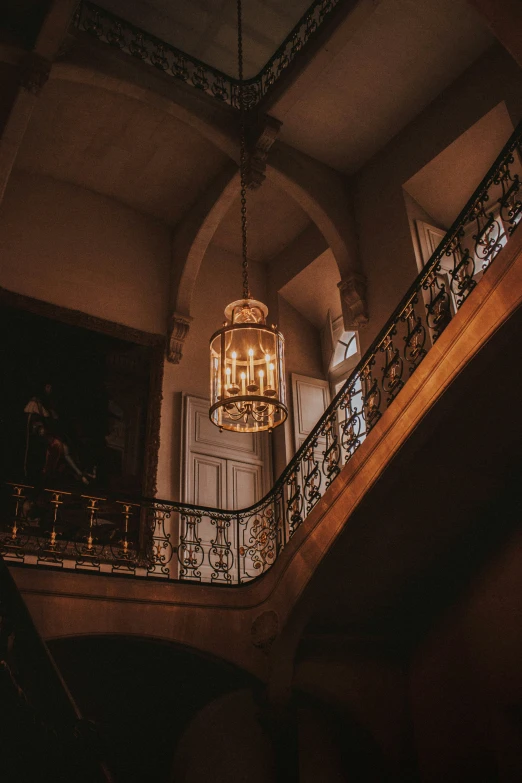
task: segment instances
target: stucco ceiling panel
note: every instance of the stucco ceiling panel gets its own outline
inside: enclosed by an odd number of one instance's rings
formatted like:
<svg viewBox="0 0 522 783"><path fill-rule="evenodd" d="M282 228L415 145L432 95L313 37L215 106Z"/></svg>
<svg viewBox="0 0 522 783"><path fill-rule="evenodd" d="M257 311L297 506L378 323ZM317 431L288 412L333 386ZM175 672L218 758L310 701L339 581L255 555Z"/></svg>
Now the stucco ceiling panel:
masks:
<svg viewBox="0 0 522 783"><path fill-rule="evenodd" d="M464 0L380 0L357 29L349 29L350 19L346 19L347 41L285 116L281 136L284 141L335 168L352 173L380 149L474 61L492 42L492 38L478 16Z"/></svg>
<svg viewBox="0 0 522 783"><path fill-rule="evenodd" d="M175 224L225 162L225 155L192 129L159 109L128 97L89 86L52 79L46 86L37 104L17 159L18 168L76 184L114 198L136 209Z"/></svg>

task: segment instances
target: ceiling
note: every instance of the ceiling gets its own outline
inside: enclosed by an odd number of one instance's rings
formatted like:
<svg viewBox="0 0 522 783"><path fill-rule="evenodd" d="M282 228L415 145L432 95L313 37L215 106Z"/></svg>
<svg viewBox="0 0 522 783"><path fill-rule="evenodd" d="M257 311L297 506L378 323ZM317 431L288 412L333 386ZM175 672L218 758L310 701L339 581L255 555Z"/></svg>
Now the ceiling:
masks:
<svg viewBox="0 0 522 783"><path fill-rule="evenodd" d="M46 175L84 187L115 199L137 210L157 217L172 225L178 221L227 160L226 156L198 133L162 110L129 97L87 85L59 80L49 80L35 106L32 118L17 157L17 167L27 172Z"/></svg>
<svg viewBox="0 0 522 783"><path fill-rule="evenodd" d="M436 225L442 228L449 229L461 210L473 193L487 172L513 131L513 125L505 104L501 103L482 118L405 183L404 188L433 219ZM456 169L459 173L457 178L454 174Z"/></svg>
<svg viewBox="0 0 522 783"><path fill-rule="evenodd" d="M296 92L296 99L292 106L288 93L270 112L284 123L279 137L287 143L337 169L351 174L379 150L468 67L494 40L467 0L360 0L359 6L368 5L368 10L362 22L356 26L350 13L336 32L335 54L326 60L323 68L316 68L313 78L304 88ZM323 47L328 54L330 43ZM343 33L345 41L337 41Z"/></svg>
<svg viewBox="0 0 522 783"><path fill-rule="evenodd" d="M232 0L146 0L130 3L126 0L101 0L99 5L166 42L232 76L237 78L237 33L236 2ZM246 78L256 75L271 57L311 4L311 0L243 0L244 73Z"/></svg>
<svg viewBox="0 0 522 783"><path fill-rule="evenodd" d="M297 310L315 326L320 330L324 325L329 310L333 320L341 314L341 304L337 286L341 279L337 263L332 252L329 248L279 290L279 293ZM319 287L317 282L322 281Z"/></svg>

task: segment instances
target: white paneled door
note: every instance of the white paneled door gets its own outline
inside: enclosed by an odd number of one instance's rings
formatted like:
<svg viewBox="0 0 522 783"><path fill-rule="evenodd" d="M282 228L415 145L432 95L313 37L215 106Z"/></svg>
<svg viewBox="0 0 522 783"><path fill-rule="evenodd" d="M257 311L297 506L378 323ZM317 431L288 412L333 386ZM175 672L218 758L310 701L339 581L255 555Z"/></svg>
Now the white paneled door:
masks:
<svg viewBox="0 0 522 783"><path fill-rule="evenodd" d="M248 507L260 499L268 491L270 482L269 434L259 435L245 433L221 432L208 418L208 400L188 395L184 399L184 433L182 474L183 500L188 503L210 507L235 510Z"/></svg>
<svg viewBox="0 0 522 783"><path fill-rule="evenodd" d="M292 374L295 450L299 448L310 433L328 406L330 399L329 381L296 374Z"/></svg>

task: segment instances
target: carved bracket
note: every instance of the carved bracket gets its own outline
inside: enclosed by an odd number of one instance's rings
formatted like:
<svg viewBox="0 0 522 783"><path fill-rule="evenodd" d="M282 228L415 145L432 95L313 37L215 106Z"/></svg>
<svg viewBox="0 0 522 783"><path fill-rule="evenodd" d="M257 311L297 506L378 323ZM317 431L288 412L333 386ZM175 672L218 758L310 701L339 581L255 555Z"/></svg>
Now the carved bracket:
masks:
<svg viewBox="0 0 522 783"><path fill-rule="evenodd" d="M259 188L266 177L265 173L268 154L279 133L282 123L276 119L267 115L263 119L263 124L254 128L251 134L251 141L249 145L249 152L246 169L246 183L248 188L252 190Z"/></svg>
<svg viewBox="0 0 522 783"><path fill-rule="evenodd" d="M340 292L341 301L344 325L346 330L353 329L360 329L366 327L369 320L366 296L366 277L362 274L357 272L353 272L349 275L344 277L338 285Z"/></svg>
<svg viewBox="0 0 522 783"><path fill-rule="evenodd" d="M181 361L184 342L188 334L192 317L188 316L184 316L177 313L173 313L170 318L168 331L167 350L167 360L172 363L177 364Z"/></svg>
<svg viewBox="0 0 522 783"><path fill-rule="evenodd" d="M51 62L45 58L33 52L32 51L24 60L21 66L20 82L20 86L34 95L38 95L48 79L50 74Z"/></svg>

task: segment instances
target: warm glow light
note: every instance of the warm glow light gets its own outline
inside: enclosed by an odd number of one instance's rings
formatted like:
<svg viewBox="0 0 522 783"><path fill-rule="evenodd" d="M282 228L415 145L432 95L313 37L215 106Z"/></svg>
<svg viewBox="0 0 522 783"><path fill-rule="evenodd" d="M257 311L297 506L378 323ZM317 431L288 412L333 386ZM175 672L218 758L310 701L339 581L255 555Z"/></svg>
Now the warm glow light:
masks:
<svg viewBox="0 0 522 783"><path fill-rule="evenodd" d="M224 327L215 333L211 339L211 365L213 369L210 392L210 419L220 428L240 432L255 432L274 429L286 419L286 390L283 359L284 339L275 327L266 325L267 306L254 300L246 299L232 303L225 309L226 321Z"/></svg>

